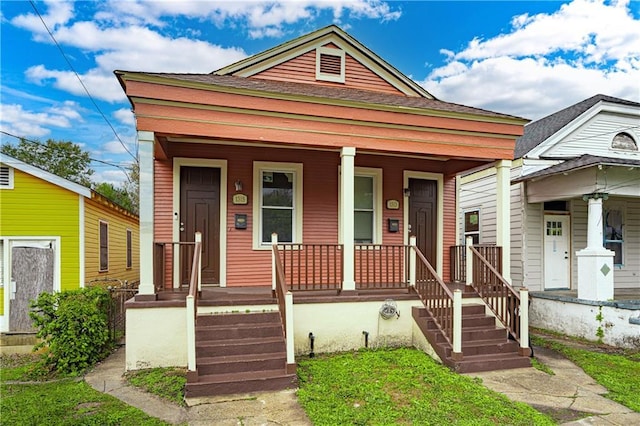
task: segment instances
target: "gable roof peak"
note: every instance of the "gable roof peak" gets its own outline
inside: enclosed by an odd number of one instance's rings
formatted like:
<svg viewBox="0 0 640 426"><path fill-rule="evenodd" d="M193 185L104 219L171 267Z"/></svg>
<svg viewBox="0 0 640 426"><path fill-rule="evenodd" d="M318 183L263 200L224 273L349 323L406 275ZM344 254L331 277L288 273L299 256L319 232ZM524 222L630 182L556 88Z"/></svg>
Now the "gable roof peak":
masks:
<svg viewBox="0 0 640 426"><path fill-rule="evenodd" d="M289 59L294 56L310 51L332 42L342 48L352 56L356 56L374 65L377 71L372 70L408 95L433 99L437 99L421 86L398 70L335 24L327 26L293 39L214 71L210 74L219 75L231 75L241 77L249 77L256 74L265 68L276 65Z"/></svg>
<svg viewBox="0 0 640 426"><path fill-rule="evenodd" d="M531 151L546 140L558 132L594 106L600 102L604 102L630 106L640 107L640 103L624 99L602 94L597 94L586 99L525 125L523 136L517 139L514 155L514 158L522 158Z"/></svg>

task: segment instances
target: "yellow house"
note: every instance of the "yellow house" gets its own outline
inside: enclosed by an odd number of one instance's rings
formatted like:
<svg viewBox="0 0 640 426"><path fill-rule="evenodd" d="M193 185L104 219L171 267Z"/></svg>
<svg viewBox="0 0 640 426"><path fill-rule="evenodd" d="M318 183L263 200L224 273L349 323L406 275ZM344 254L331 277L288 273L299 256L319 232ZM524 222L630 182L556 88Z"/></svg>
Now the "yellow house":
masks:
<svg viewBox="0 0 640 426"><path fill-rule="evenodd" d="M139 224L137 216L90 189L3 154L0 156L0 332L24 332L33 331L28 314L29 301L43 291L57 291L81 288L95 280L110 278L131 282L139 280Z"/></svg>

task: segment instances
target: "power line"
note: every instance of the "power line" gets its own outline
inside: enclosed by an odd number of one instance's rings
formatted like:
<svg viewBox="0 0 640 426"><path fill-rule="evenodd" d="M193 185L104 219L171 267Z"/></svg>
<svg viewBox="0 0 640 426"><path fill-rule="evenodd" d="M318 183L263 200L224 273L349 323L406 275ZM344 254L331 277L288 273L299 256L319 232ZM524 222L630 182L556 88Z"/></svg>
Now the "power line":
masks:
<svg viewBox="0 0 640 426"><path fill-rule="evenodd" d="M7 136L15 138L19 140L22 140L29 143L37 145L43 148L48 150L52 150L52 147L35 140L33 140L23 137L18 136L10 133L0 129L0 133L1 133ZM108 166L115 167L119 169L124 172L126 177L129 182L131 182L129 177L127 168L121 165L89 157L89 161L100 163ZM80 158L77 155L76 158Z"/></svg>
<svg viewBox="0 0 640 426"><path fill-rule="evenodd" d="M67 64L74 74L84 90L91 102L113 132L116 138L128 154L137 162L137 157L132 154L120 137L113 126L99 107L70 61L45 22L37 8L33 0L29 0L32 7L37 15L56 46L65 60Z"/></svg>

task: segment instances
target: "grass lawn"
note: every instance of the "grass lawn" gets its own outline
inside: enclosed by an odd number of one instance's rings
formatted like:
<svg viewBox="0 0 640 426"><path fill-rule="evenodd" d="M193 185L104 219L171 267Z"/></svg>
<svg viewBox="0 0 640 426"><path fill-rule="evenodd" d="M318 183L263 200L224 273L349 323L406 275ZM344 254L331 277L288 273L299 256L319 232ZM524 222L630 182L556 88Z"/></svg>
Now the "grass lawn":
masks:
<svg viewBox="0 0 640 426"><path fill-rule="evenodd" d="M140 410L130 406L111 396L97 391L80 379L68 378L46 381L30 381L30 371L35 362L33 356L15 356L1 355L0 360L1 375L0 380L0 409L2 425L167 425L163 421L150 417Z"/></svg>
<svg viewBox="0 0 640 426"><path fill-rule="evenodd" d="M414 424L429 425L494 425L498 424L519 425L555 425L552 419L521 403L512 402L503 395L487 389L477 380L453 373L418 350L404 348L391 350L371 350L301 359L298 363L299 386L298 399L313 423L319 425L335 425L342 424L365 425Z"/></svg>

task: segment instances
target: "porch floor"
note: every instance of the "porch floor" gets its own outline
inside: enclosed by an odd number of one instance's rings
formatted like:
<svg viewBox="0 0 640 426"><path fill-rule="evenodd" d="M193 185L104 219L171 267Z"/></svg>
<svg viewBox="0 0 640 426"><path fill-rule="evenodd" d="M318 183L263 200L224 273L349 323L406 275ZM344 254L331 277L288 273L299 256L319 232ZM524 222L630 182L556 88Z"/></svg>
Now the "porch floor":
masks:
<svg viewBox="0 0 640 426"><path fill-rule="evenodd" d="M533 298L537 297L547 299L565 300L575 302L584 302L590 304L596 304L600 303L616 305L624 305L636 309L640 309L640 289L614 289L614 301L591 301L578 299L577 290L561 289L563 290L551 290L535 292L530 292Z"/></svg>

